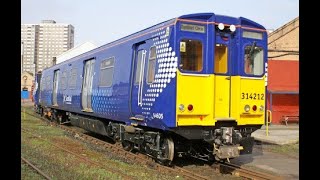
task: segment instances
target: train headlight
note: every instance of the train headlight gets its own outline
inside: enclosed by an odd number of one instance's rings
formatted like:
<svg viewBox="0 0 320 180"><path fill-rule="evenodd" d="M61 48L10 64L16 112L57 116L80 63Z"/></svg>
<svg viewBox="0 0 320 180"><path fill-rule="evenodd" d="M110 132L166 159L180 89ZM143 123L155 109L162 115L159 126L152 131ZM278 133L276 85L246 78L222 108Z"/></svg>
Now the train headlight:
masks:
<svg viewBox="0 0 320 180"><path fill-rule="evenodd" d="M264 111L264 106L262 104L259 109L261 110L259 111Z"/></svg>
<svg viewBox="0 0 320 180"><path fill-rule="evenodd" d="M179 110L182 111L184 111L184 105L182 104L179 105Z"/></svg>
<svg viewBox="0 0 320 180"><path fill-rule="evenodd" d="M246 111L244 112L249 112L250 110L250 106L249 105L245 105L244 109Z"/></svg>
<svg viewBox="0 0 320 180"><path fill-rule="evenodd" d="M219 23L218 26L219 30L223 30L224 28L224 24L223 23Z"/></svg>
<svg viewBox="0 0 320 180"><path fill-rule="evenodd" d="M231 32L234 32L236 29L235 25L230 25L229 29L230 29Z"/></svg>

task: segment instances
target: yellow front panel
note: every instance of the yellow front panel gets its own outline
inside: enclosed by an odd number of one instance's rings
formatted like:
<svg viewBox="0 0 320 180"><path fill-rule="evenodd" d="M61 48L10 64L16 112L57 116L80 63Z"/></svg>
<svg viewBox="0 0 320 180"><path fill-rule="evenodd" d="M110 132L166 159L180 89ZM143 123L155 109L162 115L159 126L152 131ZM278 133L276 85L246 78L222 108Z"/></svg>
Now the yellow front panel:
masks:
<svg viewBox="0 0 320 180"><path fill-rule="evenodd" d="M178 71L177 76L177 97L176 112L177 126L191 126L195 125L202 126L214 126L216 121L223 119L228 120L232 119L236 120L238 125L255 124L264 124L265 110L265 93L264 78L252 78L236 76L228 77L230 76L210 75L196 75L184 74ZM244 110L245 105L249 105L250 107L249 113ZM193 110L189 112L188 107L189 104L193 105ZM179 110L179 105L184 105L184 110ZM255 104L257 108L255 112L252 108ZM259 110L262 105L263 109Z"/></svg>
<svg viewBox="0 0 320 180"><path fill-rule="evenodd" d="M265 108L265 101L266 97L265 92L265 88L264 84L265 82L264 78L252 78L236 76L232 77L231 84L232 88L231 89L232 96L231 102L232 106L231 107L231 116L237 120L238 125L255 124L264 124ZM250 108L249 112L245 112L244 106L249 104ZM252 107L255 105L257 108L255 112ZM260 108L262 105L264 109L260 110Z"/></svg>
<svg viewBox="0 0 320 180"><path fill-rule="evenodd" d="M240 76L232 76L231 79L231 101L230 112L230 116L237 120L238 121L240 117L239 113L240 99L240 87L241 81Z"/></svg>
<svg viewBox="0 0 320 180"><path fill-rule="evenodd" d="M210 126L214 125L213 115L212 113L214 96L213 98L214 90L214 75L196 75L184 74L178 71L177 72L177 105L176 103L177 126L190 126L195 125L206 126ZM189 104L193 105L193 110L191 111L188 110L188 106ZM184 105L184 110L179 110L179 105Z"/></svg>
<svg viewBox="0 0 320 180"><path fill-rule="evenodd" d="M230 77L228 76L224 76L216 75L215 77L214 88L215 86L215 91L214 106L215 104L214 117L217 118L229 118L229 108L230 102L229 104L230 98Z"/></svg>

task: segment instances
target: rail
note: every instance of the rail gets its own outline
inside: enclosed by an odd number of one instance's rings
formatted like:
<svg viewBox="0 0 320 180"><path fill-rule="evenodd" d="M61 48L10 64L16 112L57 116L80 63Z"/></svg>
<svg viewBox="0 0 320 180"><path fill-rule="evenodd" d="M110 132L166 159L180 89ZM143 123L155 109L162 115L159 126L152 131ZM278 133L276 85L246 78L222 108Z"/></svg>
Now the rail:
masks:
<svg viewBox="0 0 320 180"><path fill-rule="evenodd" d="M23 161L31 167L36 171L38 172L36 173L38 173L44 177L49 180L51 180L51 178L38 168L29 161L23 157L21 157L22 162Z"/></svg>
<svg viewBox="0 0 320 180"><path fill-rule="evenodd" d="M242 167L241 166L229 163L217 163L212 166L212 167L219 170L222 173L229 173L239 177L256 180L282 180L285 178L278 176L269 174L246 168Z"/></svg>
<svg viewBox="0 0 320 180"><path fill-rule="evenodd" d="M187 179L193 179L200 180L198 179L208 180L209 178L193 172L182 168L173 166L173 167L164 166L160 164L155 162L150 158L146 156L142 156L138 154L134 154L124 150L116 144L111 144L96 138L80 132L73 129L69 127L55 123L52 122L45 118L41 117L38 115L33 113L25 112L25 114L35 117L44 121L50 125L58 127L62 129L68 133L79 139L85 140L105 148L105 149L123 157L127 160L129 160L135 163L143 164L160 172L169 173L185 177ZM23 113L23 110L20 111Z"/></svg>

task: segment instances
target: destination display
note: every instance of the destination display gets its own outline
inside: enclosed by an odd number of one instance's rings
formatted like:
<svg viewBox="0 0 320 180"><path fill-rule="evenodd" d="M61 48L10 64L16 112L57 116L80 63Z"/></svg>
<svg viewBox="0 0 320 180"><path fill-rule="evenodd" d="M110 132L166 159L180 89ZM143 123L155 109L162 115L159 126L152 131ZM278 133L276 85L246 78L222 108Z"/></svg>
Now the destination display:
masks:
<svg viewBox="0 0 320 180"><path fill-rule="evenodd" d="M196 25L188 24L181 24L181 30L184 31L194 32L201 33L205 33L205 26Z"/></svg>

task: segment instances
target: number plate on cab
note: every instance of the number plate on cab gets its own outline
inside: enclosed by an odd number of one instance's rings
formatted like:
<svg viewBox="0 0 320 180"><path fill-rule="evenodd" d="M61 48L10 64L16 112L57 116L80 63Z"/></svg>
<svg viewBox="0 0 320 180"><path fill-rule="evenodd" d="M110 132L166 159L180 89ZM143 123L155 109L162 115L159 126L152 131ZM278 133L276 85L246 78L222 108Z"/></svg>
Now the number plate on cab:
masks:
<svg viewBox="0 0 320 180"><path fill-rule="evenodd" d="M264 100L264 93L243 93L245 92L241 93L241 99L245 99L258 100Z"/></svg>

